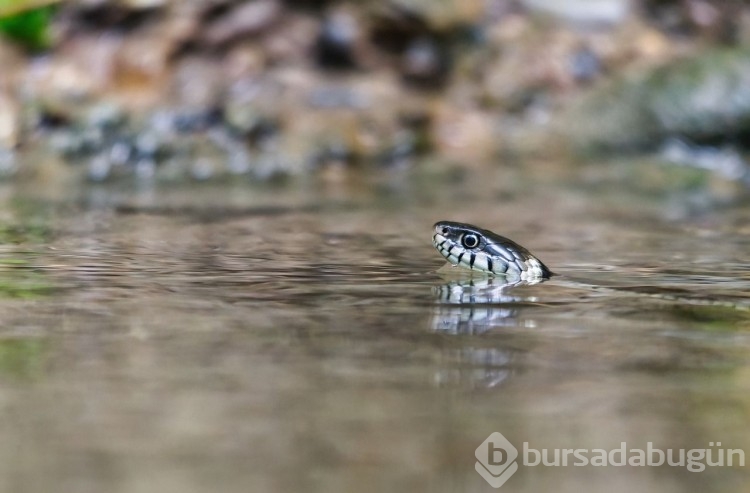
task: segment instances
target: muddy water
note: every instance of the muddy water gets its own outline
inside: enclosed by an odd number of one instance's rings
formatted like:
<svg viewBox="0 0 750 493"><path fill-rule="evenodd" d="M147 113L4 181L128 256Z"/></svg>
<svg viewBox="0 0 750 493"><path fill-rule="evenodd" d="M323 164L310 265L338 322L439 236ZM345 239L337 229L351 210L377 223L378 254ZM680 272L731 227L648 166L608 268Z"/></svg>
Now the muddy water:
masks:
<svg viewBox="0 0 750 493"><path fill-rule="evenodd" d="M0 488L5 491L147 492L240 491L493 491L475 470L475 449L495 430L519 448L617 449L625 441L628 448L695 449L717 442L750 455L750 271L746 265L750 241L745 193L730 184L690 172L629 162L586 167L513 166L470 172L440 166L384 171L372 176L333 171L324 178L266 186L90 188L20 187L2 191L5 244L0 265ZM748 488L747 468L713 467L699 473L684 467L534 467L521 465L502 491L730 491ZM518 240L561 275L543 284L506 289L494 281L457 278L431 247L431 225L441 218L474 222Z"/></svg>

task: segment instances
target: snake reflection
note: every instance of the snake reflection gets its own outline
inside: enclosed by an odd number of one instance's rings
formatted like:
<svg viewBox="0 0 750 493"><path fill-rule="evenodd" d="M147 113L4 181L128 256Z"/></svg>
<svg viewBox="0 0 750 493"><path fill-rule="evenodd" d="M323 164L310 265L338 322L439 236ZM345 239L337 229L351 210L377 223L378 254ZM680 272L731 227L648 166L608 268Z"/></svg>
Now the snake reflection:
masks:
<svg viewBox="0 0 750 493"><path fill-rule="evenodd" d="M526 305L537 300L532 296L525 296L519 291L514 292L509 288L540 282L518 280L510 282L504 277L486 277L478 279L452 280L432 288L435 304L430 326L433 332L462 336L474 336L484 334L497 329L532 328L536 325L534 321L520 316ZM505 382L517 369L524 353L518 349L502 345L502 339L483 339L480 348L473 345L450 349L452 358L457 364L439 371L436 377L439 383L451 382L486 388L496 387ZM464 340L456 344L462 345Z"/></svg>

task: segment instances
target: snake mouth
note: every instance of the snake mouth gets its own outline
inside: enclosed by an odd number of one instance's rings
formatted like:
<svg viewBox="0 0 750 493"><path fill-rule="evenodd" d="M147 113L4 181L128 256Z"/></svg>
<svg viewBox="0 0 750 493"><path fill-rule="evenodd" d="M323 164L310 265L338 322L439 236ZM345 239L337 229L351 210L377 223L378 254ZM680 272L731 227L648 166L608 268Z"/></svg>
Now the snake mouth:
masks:
<svg viewBox="0 0 750 493"><path fill-rule="evenodd" d="M439 233L435 233L433 236L433 245L443 257L455 266L461 262L460 254L461 256L463 253L463 249L457 246L457 244Z"/></svg>
<svg viewBox="0 0 750 493"><path fill-rule="evenodd" d="M495 274L492 269L493 262L487 254L482 252L469 250L463 247L456 242L439 233L433 234L433 244L440 254L450 263L454 266L460 265L468 269L491 274Z"/></svg>

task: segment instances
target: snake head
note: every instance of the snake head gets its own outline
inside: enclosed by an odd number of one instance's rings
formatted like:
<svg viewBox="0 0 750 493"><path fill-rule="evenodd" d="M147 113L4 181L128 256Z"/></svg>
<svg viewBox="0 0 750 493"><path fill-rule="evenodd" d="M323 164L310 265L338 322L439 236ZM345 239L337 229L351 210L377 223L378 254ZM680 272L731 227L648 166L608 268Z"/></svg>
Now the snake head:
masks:
<svg viewBox="0 0 750 493"><path fill-rule="evenodd" d="M448 221L440 221L434 225L433 244L443 257L455 266L459 266L493 275L501 275L509 278L530 279L548 278L551 274L549 269L526 249L509 239L492 232L470 224Z"/></svg>

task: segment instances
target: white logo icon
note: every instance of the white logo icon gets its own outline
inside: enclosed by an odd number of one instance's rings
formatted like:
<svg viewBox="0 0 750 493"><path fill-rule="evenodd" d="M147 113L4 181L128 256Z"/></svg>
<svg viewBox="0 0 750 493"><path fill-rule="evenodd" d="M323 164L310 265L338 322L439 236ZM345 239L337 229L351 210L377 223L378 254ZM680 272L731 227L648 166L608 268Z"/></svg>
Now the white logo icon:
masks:
<svg viewBox="0 0 750 493"><path fill-rule="evenodd" d="M479 460L475 464L476 471L494 488L499 488L519 469L516 460L518 456L518 451L500 432L494 432L475 450L475 457Z"/></svg>

